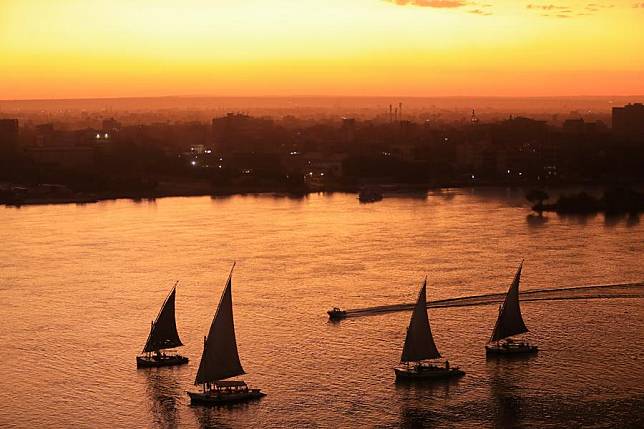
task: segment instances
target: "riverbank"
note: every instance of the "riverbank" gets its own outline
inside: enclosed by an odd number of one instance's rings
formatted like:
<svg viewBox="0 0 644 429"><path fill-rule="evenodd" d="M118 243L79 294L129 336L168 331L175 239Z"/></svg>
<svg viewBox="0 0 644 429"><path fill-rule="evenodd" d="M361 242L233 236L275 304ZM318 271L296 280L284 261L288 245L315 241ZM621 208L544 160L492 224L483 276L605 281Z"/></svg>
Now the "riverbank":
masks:
<svg viewBox="0 0 644 429"><path fill-rule="evenodd" d="M629 213L636 214L644 211L644 193L635 190L630 188L611 188L604 191L601 197L596 197L585 191L577 193L561 195L554 203L547 203L540 201L531 208L538 213L549 211L561 214L589 214L602 212L608 214L620 214ZM546 193L542 192L542 196L544 200L548 197Z"/></svg>
<svg viewBox="0 0 644 429"><path fill-rule="evenodd" d="M157 198L203 196L222 197L238 195L273 195L294 198L302 198L310 194L321 193L342 193L357 194L365 187L377 187L385 198L392 196L403 196L413 198L426 198L429 191L453 188L491 188L504 187L530 189L535 185L530 183L471 183L459 182L418 184L400 183L385 183L369 182L353 184L343 184L339 183L306 185L296 187L273 185L232 185L228 186L214 185L210 181L194 180L167 180L158 182L154 189L145 191L93 192L74 192L64 185L52 184L29 185L6 183L0 183L0 204L17 207L31 205L78 204L90 204L108 200L125 199L136 200L152 200ZM550 185L549 190L559 193L571 188L602 188L612 186L610 183L577 183ZM536 211L559 211L557 203L548 204L542 202L532 207ZM635 188L640 188L644 185L636 183Z"/></svg>
<svg viewBox="0 0 644 429"><path fill-rule="evenodd" d="M218 197L254 194L270 194L296 198L301 197L314 193L360 193L361 185L343 185L339 184L327 185L301 186L297 187L287 186L263 185L242 186L238 185L232 186L213 185L206 181L167 181L158 183L154 190L138 192L102 192L98 193L74 192L62 185L54 185L50 184L33 186L28 186L12 184L4 184L0 189L0 204L19 207L29 205L68 204L72 203L87 204L108 200L122 199L141 200L172 197L209 196ZM385 195L398 195L425 196L431 188L427 185L405 184L384 184L378 186Z"/></svg>

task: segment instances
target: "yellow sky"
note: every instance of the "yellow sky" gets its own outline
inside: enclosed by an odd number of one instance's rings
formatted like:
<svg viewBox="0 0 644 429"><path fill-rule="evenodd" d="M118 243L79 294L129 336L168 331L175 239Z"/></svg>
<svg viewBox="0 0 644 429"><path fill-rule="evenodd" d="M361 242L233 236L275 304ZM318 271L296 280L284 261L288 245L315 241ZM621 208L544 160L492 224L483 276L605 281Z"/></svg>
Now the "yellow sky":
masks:
<svg viewBox="0 0 644 429"><path fill-rule="evenodd" d="M75 0L0 0L0 99L181 95L396 95L416 96L475 95L644 95L644 4L629 0L601 1L482 0L478 2L451 0Z"/></svg>

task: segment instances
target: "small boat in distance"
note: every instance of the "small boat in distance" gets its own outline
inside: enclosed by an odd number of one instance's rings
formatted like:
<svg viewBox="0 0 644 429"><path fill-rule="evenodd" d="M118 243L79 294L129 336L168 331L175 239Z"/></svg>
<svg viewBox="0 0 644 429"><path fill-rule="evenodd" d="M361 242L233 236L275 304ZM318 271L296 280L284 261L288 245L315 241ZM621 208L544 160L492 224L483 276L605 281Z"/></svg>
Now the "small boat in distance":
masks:
<svg viewBox="0 0 644 429"><path fill-rule="evenodd" d="M364 188L360 190L358 198L361 203L368 203L375 202L379 201L383 199L383 195L380 189L376 187L372 187L368 188Z"/></svg>
<svg viewBox="0 0 644 429"><path fill-rule="evenodd" d="M245 374L240 361L238 353L234 327L231 286L232 268L211 325L207 337L204 337L204 348L199 367L194 384L203 386L201 392L187 392L192 404L218 405L239 402L244 402L266 396L260 389L250 389L243 380L225 381L225 379Z"/></svg>
<svg viewBox="0 0 644 429"><path fill-rule="evenodd" d="M166 353L164 350L183 346L177 331L175 316L175 299L177 282L163 304L156 320L152 322L150 333L140 356L136 357L137 368L169 366L179 365L188 363L189 359L176 353Z"/></svg>
<svg viewBox="0 0 644 429"><path fill-rule="evenodd" d="M513 281L506 295L504 302L499 309L499 314L494 329L488 342L485 347L487 354L509 355L535 353L538 351L538 347L525 341L515 341L511 337L528 331L522 318L519 302L519 287L523 261L522 261L516 273Z"/></svg>
<svg viewBox="0 0 644 429"><path fill-rule="evenodd" d="M341 309L337 307L333 307L333 309L327 311L330 320L339 320L345 318L346 318L346 311L342 310Z"/></svg>
<svg viewBox="0 0 644 429"><path fill-rule="evenodd" d="M396 381L415 381L443 379L462 376L466 373L457 367L450 367L448 359L441 365L437 360L441 358L432 336L427 310L426 295L426 279L425 279L412 314L401 357L401 364L394 369L396 376Z"/></svg>

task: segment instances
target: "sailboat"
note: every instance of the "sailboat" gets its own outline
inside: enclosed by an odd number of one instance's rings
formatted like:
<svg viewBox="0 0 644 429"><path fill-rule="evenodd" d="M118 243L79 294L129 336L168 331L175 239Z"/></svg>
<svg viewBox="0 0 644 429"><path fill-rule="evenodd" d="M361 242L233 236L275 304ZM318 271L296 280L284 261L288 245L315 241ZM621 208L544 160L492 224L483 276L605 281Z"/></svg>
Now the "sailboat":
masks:
<svg viewBox="0 0 644 429"><path fill-rule="evenodd" d="M232 272L235 267L234 263L214 317L207 337L204 337L204 348L194 384L202 387L200 392L187 392L192 404L224 404L236 402L244 402L266 396L260 389L250 389L244 381L225 381L229 378L245 374L240 361L238 353L234 326L231 287Z"/></svg>
<svg viewBox="0 0 644 429"><path fill-rule="evenodd" d="M397 381L409 381L433 379L441 379L461 376L466 373L457 367L450 367L448 359L441 365L436 361L442 357L436 346L432 335L427 311L426 294L426 277L412 313L401 357L401 364L394 369Z"/></svg>
<svg viewBox="0 0 644 429"><path fill-rule="evenodd" d="M520 279L523 263L522 261L516 273L513 281L506 295L504 302L499 309L499 314L494 329L488 342L485 347L487 354L511 354L534 353L538 351L538 347L525 341L515 341L510 337L527 332L529 332L522 318L519 302L519 289Z"/></svg>
<svg viewBox="0 0 644 429"><path fill-rule="evenodd" d="M137 367L155 367L179 365L188 363L189 359L176 353L167 353L163 350L179 347L183 345L179 337L177 330L175 316L175 299L177 282L163 304L156 319L152 322L150 333L143 349L140 355L136 357Z"/></svg>

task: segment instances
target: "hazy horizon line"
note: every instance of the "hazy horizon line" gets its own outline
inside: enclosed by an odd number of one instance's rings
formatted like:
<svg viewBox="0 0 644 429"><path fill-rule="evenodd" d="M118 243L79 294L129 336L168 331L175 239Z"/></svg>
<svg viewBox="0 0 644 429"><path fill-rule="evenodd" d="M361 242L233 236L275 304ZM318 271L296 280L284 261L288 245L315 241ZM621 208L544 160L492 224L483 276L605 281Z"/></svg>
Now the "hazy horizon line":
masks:
<svg viewBox="0 0 644 429"><path fill-rule="evenodd" d="M453 95L421 96L395 95L320 95L310 94L288 95L259 95L255 96L249 95L211 95L189 94L182 94L180 95L129 96L97 97L46 98L34 98L0 99L0 103L7 102L33 102L56 101L82 101L105 100L125 100L148 99L214 98L225 99L296 99L311 98L330 99L334 98L347 99L382 99L386 98L395 99L466 99L471 98L498 99L565 99L594 98L598 99L619 98L644 98L644 94L622 95L618 94L610 95L594 95L590 94L572 95L515 95L511 96L505 95Z"/></svg>

